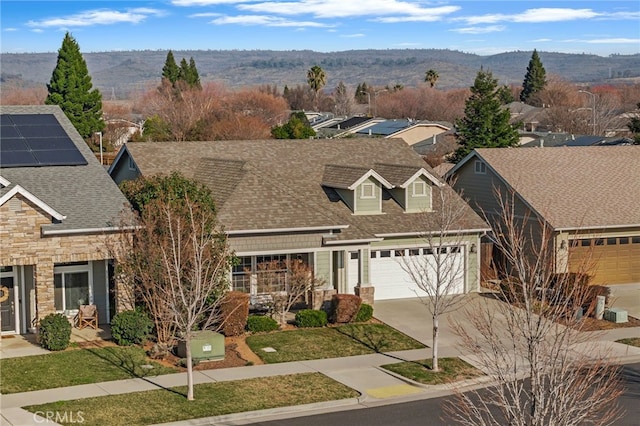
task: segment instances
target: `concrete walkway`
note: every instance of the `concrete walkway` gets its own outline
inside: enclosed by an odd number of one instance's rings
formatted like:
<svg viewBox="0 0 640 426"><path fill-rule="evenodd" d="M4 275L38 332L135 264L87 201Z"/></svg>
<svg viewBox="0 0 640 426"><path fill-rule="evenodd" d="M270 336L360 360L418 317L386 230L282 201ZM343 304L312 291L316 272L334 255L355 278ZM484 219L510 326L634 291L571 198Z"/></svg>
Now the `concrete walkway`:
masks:
<svg viewBox="0 0 640 426"><path fill-rule="evenodd" d="M425 386L397 376L383 370L379 366L405 360L415 360L429 358L432 350L426 349L348 357L197 371L193 373L195 384L240 380L250 378L300 373L319 372L360 392L359 398L229 415L205 419L197 419L174 423L174 425L220 424L247 424L253 421L289 417L417 400L452 394L452 385ZM20 408L27 405L175 387L186 385L186 372L160 376L122 380L0 396L1 425L24 425L41 424L45 421ZM376 302L375 312L377 318L428 346L432 345L431 324L427 309L417 299ZM621 363L640 362L640 349L613 342L624 337L640 337L640 327L634 328L621 328L604 332L595 332L589 345L574 347L574 352L593 353L594 349L606 351L611 359ZM461 353L449 325L448 316L455 318L460 316L460 311L453 311L441 320L440 357L457 356L472 364L476 363L474 354ZM457 389L473 388L487 385L491 379L485 376L479 379L455 384ZM5 343L14 339L2 339L2 357L7 356ZM18 349L19 345L14 345L14 350L26 355L26 348ZM41 349L31 345L32 354L40 353ZM15 339L24 339L19 335Z"/></svg>

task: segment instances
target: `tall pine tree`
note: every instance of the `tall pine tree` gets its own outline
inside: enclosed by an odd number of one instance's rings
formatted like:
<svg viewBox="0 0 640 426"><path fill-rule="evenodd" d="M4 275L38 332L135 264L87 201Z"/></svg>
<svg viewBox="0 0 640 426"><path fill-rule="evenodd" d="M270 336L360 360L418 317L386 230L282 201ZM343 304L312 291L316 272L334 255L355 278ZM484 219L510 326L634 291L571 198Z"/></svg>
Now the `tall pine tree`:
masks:
<svg viewBox="0 0 640 426"><path fill-rule="evenodd" d="M472 93L465 103L465 117L456 121L459 147L452 156L451 161L458 162L475 148L507 147L517 145L519 138L517 129L510 124L510 113L508 109L502 107L498 94L498 85L491 72L486 72L481 69L478 73L473 86L470 88Z"/></svg>
<svg viewBox="0 0 640 426"><path fill-rule="evenodd" d="M534 95L541 91L546 86L546 72L538 55L537 50L534 49L531 58L527 67L527 71L524 79L520 96L521 101L534 106L540 106L537 101Z"/></svg>
<svg viewBox="0 0 640 426"><path fill-rule="evenodd" d="M105 127L102 111L102 94L96 89L92 89L92 80L85 61L80 52L80 47L74 38L67 32L63 40L62 45L58 52L57 62L52 74L50 82L47 86L48 94L45 103L49 105L59 105L63 111L83 138L87 139L97 132L103 131Z"/></svg>
<svg viewBox="0 0 640 426"><path fill-rule="evenodd" d="M180 73L180 69L177 65L172 51L170 49L169 51L162 70L162 77L168 80L172 85L175 84L179 77Z"/></svg>

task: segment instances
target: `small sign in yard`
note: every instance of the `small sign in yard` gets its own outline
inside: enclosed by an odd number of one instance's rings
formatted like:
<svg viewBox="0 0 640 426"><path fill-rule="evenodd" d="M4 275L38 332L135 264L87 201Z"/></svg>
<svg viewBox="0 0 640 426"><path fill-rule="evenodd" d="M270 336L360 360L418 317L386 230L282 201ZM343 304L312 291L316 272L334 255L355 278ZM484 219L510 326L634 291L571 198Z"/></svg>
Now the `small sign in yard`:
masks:
<svg viewBox="0 0 640 426"><path fill-rule="evenodd" d="M271 347L264 347L266 348L262 348L262 351L270 353L277 352L276 349L275 349Z"/></svg>

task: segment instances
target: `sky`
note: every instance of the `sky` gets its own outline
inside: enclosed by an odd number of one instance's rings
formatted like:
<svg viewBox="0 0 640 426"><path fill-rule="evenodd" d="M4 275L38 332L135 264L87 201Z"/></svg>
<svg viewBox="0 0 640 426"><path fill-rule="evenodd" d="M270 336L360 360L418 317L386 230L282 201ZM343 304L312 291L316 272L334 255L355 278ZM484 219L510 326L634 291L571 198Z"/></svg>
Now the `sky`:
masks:
<svg viewBox="0 0 640 426"><path fill-rule="evenodd" d="M329 52L362 49L447 49L482 55L490 55L515 50L594 54L602 56L613 54L640 54L640 1L542 1L479 1L339 0L175 0L153 1L120 0L114 1L0 1L0 53L58 52L66 32L71 32L83 53L128 50L307 50Z"/></svg>

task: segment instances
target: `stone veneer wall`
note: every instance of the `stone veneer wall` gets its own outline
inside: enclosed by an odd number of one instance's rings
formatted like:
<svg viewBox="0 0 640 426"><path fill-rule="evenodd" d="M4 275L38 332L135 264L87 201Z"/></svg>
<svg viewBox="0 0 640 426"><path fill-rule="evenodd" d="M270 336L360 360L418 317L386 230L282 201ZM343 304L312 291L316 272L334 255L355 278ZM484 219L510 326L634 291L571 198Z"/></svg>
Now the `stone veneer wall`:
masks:
<svg viewBox="0 0 640 426"><path fill-rule="evenodd" d="M55 313L54 298L54 264L59 263L101 260L110 258L107 249L108 234L85 234L45 237L41 235L41 227L52 223L50 216L45 212L34 206L19 194L0 206L0 266L34 265L37 315L38 320L51 313ZM117 311L127 309L120 296L123 292L122 284L118 280L116 284Z"/></svg>

